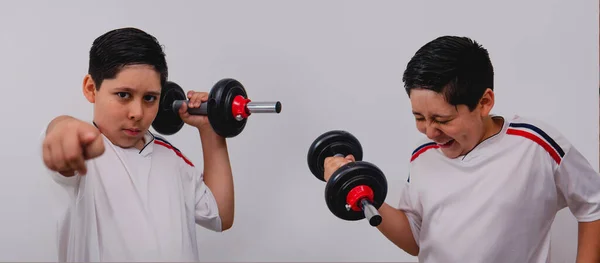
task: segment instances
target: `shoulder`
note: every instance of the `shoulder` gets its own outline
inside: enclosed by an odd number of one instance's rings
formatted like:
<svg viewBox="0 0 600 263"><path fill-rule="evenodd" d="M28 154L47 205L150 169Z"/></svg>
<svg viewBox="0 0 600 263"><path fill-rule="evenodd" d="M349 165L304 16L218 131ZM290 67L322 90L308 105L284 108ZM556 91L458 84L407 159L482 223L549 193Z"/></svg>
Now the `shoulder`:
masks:
<svg viewBox="0 0 600 263"><path fill-rule="evenodd" d="M151 133L153 137L153 141L151 142L160 147L167 149L166 153L168 154L172 154L173 156L177 156L177 157L188 165L192 167L194 167L194 165L179 149L163 137L159 135Z"/></svg>
<svg viewBox="0 0 600 263"><path fill-rule="evenodd" d="M516 116L509 120L508 126L506 132L507 135L516 137L520 140L525 140L538 147L542 148L550 154L556 161L560 163L560 159L562 159L571 147L570 143L558 129L544 121L537 119L528 117Z"/></svg>
<svg viewBox="0 0 600 263"><path fill-rule="evenodd" d="M411 154L409 162L409 171L407 179L407 183L411 183L414 176L415 168L430 164L433 159L426 157L427 161L423 161L423 155L436 154L435 149L439 148L438 144L425 137L423 137L416 141L413 145L411 150Z"/></svg>
<svg viewBox="0 0 600 263"><path fill-rule="evenodd" d="M152 133L151 134L153 138L153 143L156 144L163 146L166 148L179 152L180 152L174 145L165 138L160 135Z"/></svg>
<svg viewBox="0 0 600 263"><path fill-rule="evenodd" d="M440 147L436 143L431 140L427 138L420 138L413 146L412 151L410 159L410 162L412 162L418 158L420 156L426 152L430 151L430 150L439 148Z"/></svg>
<svg viewBox="0 0 600 263"><path fill-rule="evenodd" d="M517 115L511 119L507 120L508 122L508 130L522 130L526 131L533 132L543 137L555 138L562 137L562 135L558 129L546 122L539 119L529 117L525 117Z"/></svg>

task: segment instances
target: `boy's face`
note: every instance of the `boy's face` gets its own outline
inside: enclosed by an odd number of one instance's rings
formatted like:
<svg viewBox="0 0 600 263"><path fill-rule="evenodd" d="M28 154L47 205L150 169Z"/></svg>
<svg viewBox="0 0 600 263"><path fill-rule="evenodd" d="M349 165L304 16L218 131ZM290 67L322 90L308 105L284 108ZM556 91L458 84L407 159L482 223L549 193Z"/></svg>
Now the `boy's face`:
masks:
<svg viewBox="0 0 600 263"><path fill-rule="evenodd" d="M443 153L450 158L455 158L467 153L477 145L484 137L486 133L486 127L483 119L487 116L493 105L493 92L490 90L486 91L481 101L473 111L469 111L469 108L465 105L454 106L448 103L442 94L426 89L413 89L410 93L410 97L413 113L415 117L417 129L439 145Z"/></svg>
<svg viewBox="0 0 600 263"><path fill-rule="evenodd" d="M87 99L94 104L94 120L100 130L113 144L125 148L134 147L140 149L143 147L144 143L143 137L155 118L158 111L159 101L161 89L160 74L150 66L146 65L131 65L123 68L114 79L106 79L102 82L101 87L97 91L93 81L89 75L84 79L84 93Z"/></svg>

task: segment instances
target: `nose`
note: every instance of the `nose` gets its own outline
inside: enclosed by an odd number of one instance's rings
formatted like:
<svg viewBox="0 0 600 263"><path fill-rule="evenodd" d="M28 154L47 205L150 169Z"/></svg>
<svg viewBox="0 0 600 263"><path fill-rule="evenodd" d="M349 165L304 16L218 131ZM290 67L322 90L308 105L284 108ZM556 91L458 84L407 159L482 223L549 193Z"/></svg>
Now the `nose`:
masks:
<svg viewBox="0 0 600 263"><path fill-rule="evenodd" d="M143 107L142 102L141 102L133 101L135 102L131 102L129 106L129 112L128 117L129 119L137 121L142 119L143 115Z"/></svg>
<svg viewBox="0 0 600 263"><path fill-rule="evenodd" d="M441 132L435 125L430 123L431 124L427 124L426 129L426 136L430 139L432 140L437 137L441 134Z"/></svg>

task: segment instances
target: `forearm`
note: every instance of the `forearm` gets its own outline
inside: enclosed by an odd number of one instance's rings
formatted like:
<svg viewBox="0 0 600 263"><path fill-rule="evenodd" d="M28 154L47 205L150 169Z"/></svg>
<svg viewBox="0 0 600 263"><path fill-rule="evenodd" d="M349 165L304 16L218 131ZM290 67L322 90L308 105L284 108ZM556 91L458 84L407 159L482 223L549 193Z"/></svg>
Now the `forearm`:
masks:
<svg viewBox="0 0 600 263"><path fill-rule="evenodd" d="M419 252L419 248L416 243L407 217L404 212L394 208L385 203L378 210L383 219L381 224L377 227L382 234L389 240L397 246L413 256L417 256Z"/></svg>
<svg viewBox="0 0 600 263"><path fill-rule="evenodd" d="M226 142L225 138L219 136L210 128L200 132L203 153L204 167L203 171L204 175L204 181L215 197L222 222L223 230L230 228L233 224L234 212L234 191L232 174Z"/></svg>
<svg viewBox="0 0 600 263"><path fill-rule="evenodd" d="M580 222L578 226L578 242L577 263L600 263L600 220L590 222Z"/></svg>

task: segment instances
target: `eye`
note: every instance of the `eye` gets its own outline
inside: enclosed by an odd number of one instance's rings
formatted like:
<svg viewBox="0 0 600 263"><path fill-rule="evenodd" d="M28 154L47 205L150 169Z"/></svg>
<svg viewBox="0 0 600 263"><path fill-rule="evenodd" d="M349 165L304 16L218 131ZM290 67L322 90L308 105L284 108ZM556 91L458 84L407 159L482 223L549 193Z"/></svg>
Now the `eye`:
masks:
<svg viewBox="0 0 600 263"><path fill-rule="evenodd" d="M442 124L446 124L450 122L452 120L445 120L443 121L435 120L436 123Z"/></svg>
<svg viewBox="0 0 600 263"><path fill-rule="evenodd" d="M152 102L156 100L157 99L156 96L152 95L147 95L143 97L145 98L144 99L149 102Z"/></svg>
<svg viewBox="0 0 600 263"><path fill-rule="evenodd" d="M131 95L129 93L125 92L119 92L115 93L121 98L127 98Z"/></svg>

